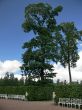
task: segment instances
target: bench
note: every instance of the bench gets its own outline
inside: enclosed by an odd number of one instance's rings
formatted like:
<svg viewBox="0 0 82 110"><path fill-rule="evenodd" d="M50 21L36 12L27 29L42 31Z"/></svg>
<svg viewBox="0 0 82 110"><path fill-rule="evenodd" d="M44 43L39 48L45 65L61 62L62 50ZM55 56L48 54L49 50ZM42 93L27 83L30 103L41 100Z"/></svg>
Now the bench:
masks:
<svg viewBox="0 0 82 110"><path fill-rule="evenodd" d="M8 94L0 94L0 98L3 99L9 99L22 100L26 100L26 99L25 95L20 95Z"/></svg>
<svg viewBox="0 0 82 110"><path fill-rule="evenodd" d="M59 100L58 105L70 107L74 107L77 108L78 106L79 109L82 108L82 99L72 98L59 98Z"/></svg>
<svg viewBox="0 0 82 110"><path fill-rule="evenodd" d="M7 95L5 94L0 94L0 98L2 99L6 99L7 97Z"/></svg>

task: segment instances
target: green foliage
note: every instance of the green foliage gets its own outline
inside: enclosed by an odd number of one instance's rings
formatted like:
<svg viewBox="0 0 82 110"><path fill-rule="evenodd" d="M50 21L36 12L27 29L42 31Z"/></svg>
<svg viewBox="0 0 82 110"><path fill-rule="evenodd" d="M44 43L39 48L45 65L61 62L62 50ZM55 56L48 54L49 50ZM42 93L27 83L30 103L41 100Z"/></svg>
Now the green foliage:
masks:
<svg viewBox="0 0 82 110"><path fill-rule="evenodd" d="M55 102L58 102L58 99L61 98L77 98L82 99L82 84L74 83L68 84L58 83L60 84L55 84L54 86L54 90L56 94Z"/></svg>
<svg viewBox="0 0 82 110"><path fill-rule="evenodd" d="M25 20L22 26L24 30L24 31L28 33L28 32L33 31L35 36L34 38L33 38L29 41L24 43L23 48L25 51L22 57L23 61L23 65L22 65L21 69L24 73L28 75L28 77L32 77L33 76L38 78L42 80L46 79L48 77L53 77L55 73L53 75L53 65L49 63L52 61L57 62L58 60L57 44L58 45L56 41L55 36L56 31L59 31L56 21L56 16L58 16L59 12L63 11L62 10L62 6L59 6L53 9L49 4L45 3L38 3L36 4L32 4L28 5L25 9ZM51 76L49 75L52 74ZM45 75L45 79L44 77Z"/></svg>
<svg viewBox="0 0 82 110"><path fill-rule="evenodd" d="M19 83L18 79L14 77L14 73L11 73L7 72L2 80L2 77L0 80L0 86L15 86L19 85Z"/></svg>
<svg viewBox="0 0 82 110"><path fill-rule="evenodd" d="M52 87L51 86L49 87L43 86L45 87L39 86L8 86L4 87L0 86L0 94L20 94L25 95L26 91L28 92L28 98L27 96L28 100L32 101L35 100L33 101L47 100L51 100L52 98Z"/></svg>
<svg viewBox="0 0 82 110"><path fill-rule="evenodd" d="M14 77L14 73L11 73L7 72L4 77L5 78L1 78L0 81L0 86L24 86L24 81L23 76L19 81L18 79Z"/></svg>
<svg viewBox="0 0 82 110"><path fill-rule="evenodd" d="M78 48L77 45L79 40L81 40L81 36L79 32L75 26L76 25L72 22L69 22L65 23L61 23L61 26L60 24L62 31L62 32L64 35L63 36L63 40L61 46L62 44L62 49L61 47L62 51L61 52L63 53L60 53L64 56L61 56L61 60L63 61L60 61L63 66L66 67L66 64L67 66L69 62L70 63L70 67L76 67L76 63L79 58L78 52Z"/></svg>
<svg viewBox="0 0 82 110"><path fill-rule="evenodd" d="M25 93L25 89L27 88L20 86L0 86L0 94L20 94L24 95Z"/></svg>
<svg viewBox="0 0 82 110"><path fill-rule="evenodd" d="M52 100L52 88L50 87L44 87L38 86L34 86L33 88L32 86L28 92L29 96L28 94L28 100L35 100L33 101L42 100Z"/></svg>
<svg viewBox="0 0 82 110"><path fill-rule="evenodd" d="M26 91L28 92L28 100L33 101L33 100L37 101L44 100L52 100L52 92L54 91L56 94L55 102L57 103L59 98L78 98L82 99L82 84L75 83L67 84L62 83L50 84L51 83L47 84L42 84L42 81L41 83L37 83L37 85L21 86L0 86L0 94L20 94L25 95Z"/></svg>
<svg viewBox="0 0 82 110"><path fill-rule="evenodd" d="M60 49L60 53L59 51L60 55L60 59L59 61L64 67L68 66L69 74L69 78L71 83L72 82L71 73L71 67L76 67L76 63L79 58L78 51L78 41L81 40L81 31L78 31L74 23L72 22L67 22L65 23L61 23L60 25L60 29L61 31L59 35L62 36L62 37L61 41L59 41L61 48Z"/></svg>

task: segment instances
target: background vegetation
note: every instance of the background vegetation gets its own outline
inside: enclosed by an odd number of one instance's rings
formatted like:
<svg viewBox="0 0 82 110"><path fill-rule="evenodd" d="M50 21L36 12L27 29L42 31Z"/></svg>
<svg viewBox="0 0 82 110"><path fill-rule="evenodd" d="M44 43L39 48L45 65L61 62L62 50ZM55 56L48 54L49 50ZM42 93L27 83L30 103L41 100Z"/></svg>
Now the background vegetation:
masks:
<svg viewBox="0 0 82 110"><path fill-rule="evenodd" d="M0 94L20 94L25 95L26 91L28 92L28 100L32 101L35 100L35 101L40 100L38 101L43 100L52 100L52 94L55 90L56 95L56 99L57 101L59 97L72 98L82 98L82 82L78 83L79 82L73 82L70 84L65 81L64 82L60 82L59 80L55 83L52 82L52 80L44 80L43 82L41 81L36 81L38 82L33 81L29 80L31 81L26 80L25 84L24 82L25 81L21 79L19 80L16 78L10 79L10 78L8 79L4 77L3 79L0 79Z"/></svg>

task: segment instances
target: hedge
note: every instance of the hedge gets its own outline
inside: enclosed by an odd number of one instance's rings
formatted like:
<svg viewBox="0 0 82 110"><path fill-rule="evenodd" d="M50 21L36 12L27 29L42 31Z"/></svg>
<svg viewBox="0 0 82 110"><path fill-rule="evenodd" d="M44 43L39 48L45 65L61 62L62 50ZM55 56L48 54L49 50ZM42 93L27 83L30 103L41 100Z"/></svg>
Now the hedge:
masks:
<svg viewBox="0 0 82 110"><path fill-rule="evenodd" d="M61 97L70 98L82 98L82 84L64 84L66 85L58 84L60 85L56 85L54 86L54 90L56 93L57 97Z"/></svg>
<svg viewBox="0 0 82 110"><path fill-rule="evenodd" d="M43 86L39 85L40 86L33 86L35 85L31 86L33 85L29 86L0 86L0 94L20 94L24 95L26 91L27 91L29 95L28 96L28 100L33 101L33 100L37 101L46 100L52 100L52 92L55 91L56 95L56 99L57 101L59 97L72 98L81 98L82 100L82 84L56 84L52 85L47 85Z"/></svg>
<svg viewBox="0 0 82 110"><path fill-rule="evenodd" d="M26 92L27 90L28 94L28 100L32 101L36 100L34 101L48 100L52 100L52 94L53 90L52 87L48 87L36 86L6 86L2 87L1 85L0 90L0 94L19 94L24 95Z"/></svg>

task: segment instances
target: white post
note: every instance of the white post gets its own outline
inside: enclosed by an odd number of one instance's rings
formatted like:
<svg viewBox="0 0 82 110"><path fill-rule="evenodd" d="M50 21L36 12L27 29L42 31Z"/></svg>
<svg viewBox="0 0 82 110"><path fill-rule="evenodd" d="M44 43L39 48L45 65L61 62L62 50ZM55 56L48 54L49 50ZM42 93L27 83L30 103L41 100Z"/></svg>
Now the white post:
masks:
<svg viewBox="0 0 82 110"><path fill-rule="evenodd" d="M54 91L53 94L53 100L55 104L55 99L56 95Z"/></svg>
<svg viewBox="0 0 82 110"><path fill-rule="evenodd" d="M26 90L25 97L27 99L28 94Z"/></svg>

